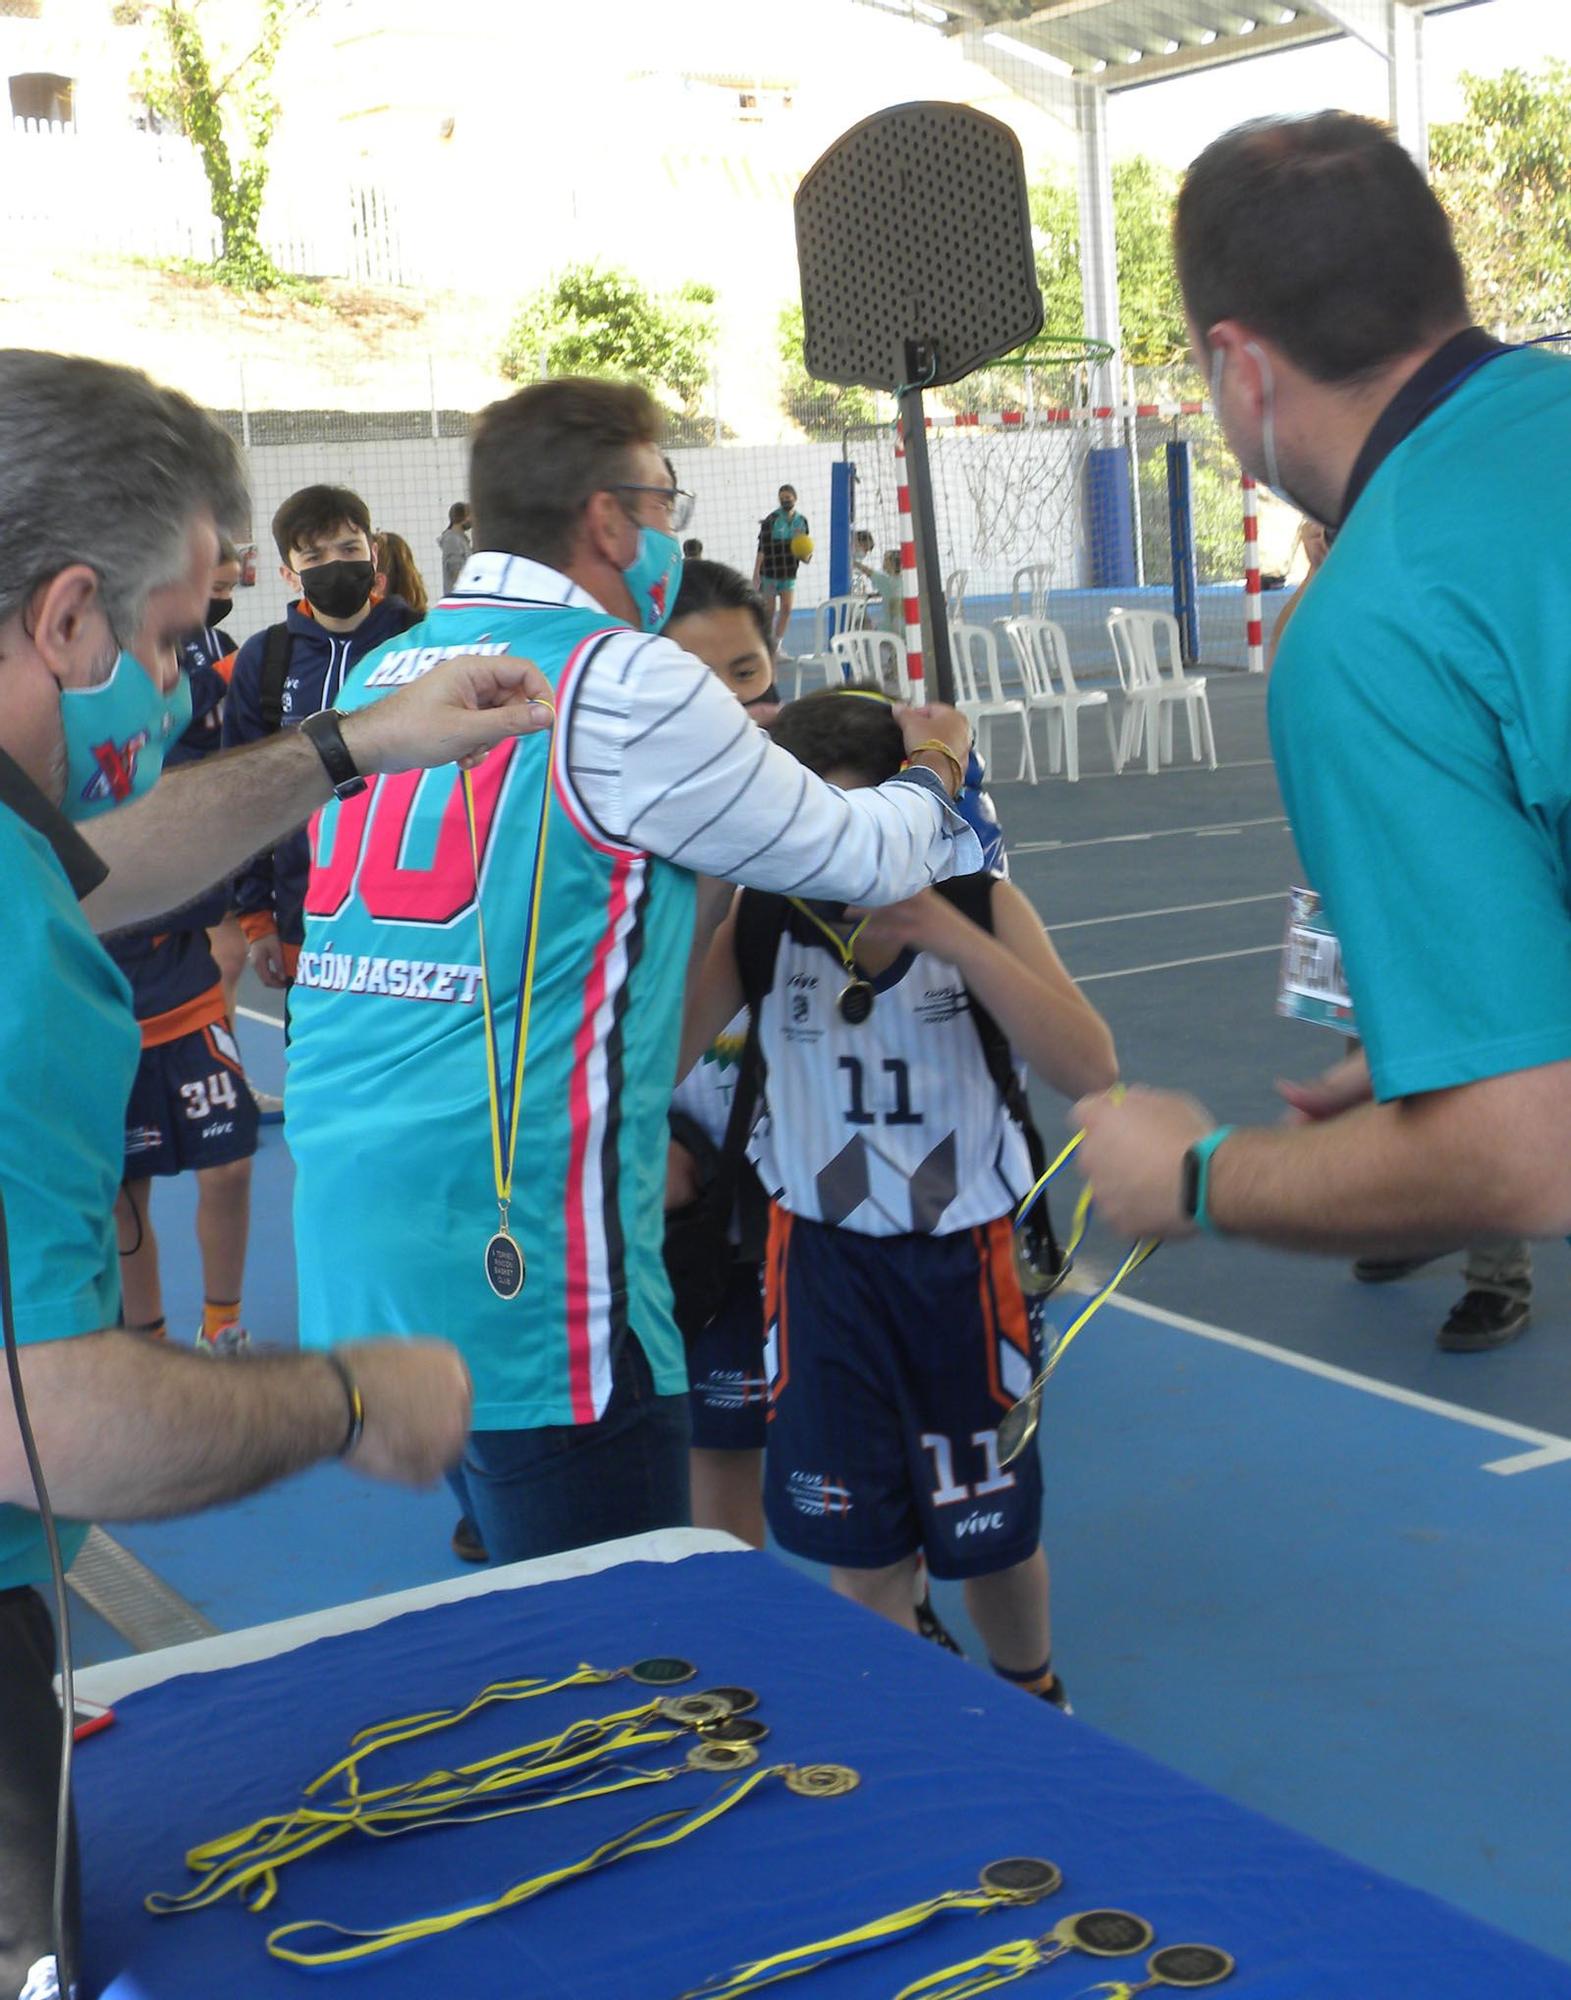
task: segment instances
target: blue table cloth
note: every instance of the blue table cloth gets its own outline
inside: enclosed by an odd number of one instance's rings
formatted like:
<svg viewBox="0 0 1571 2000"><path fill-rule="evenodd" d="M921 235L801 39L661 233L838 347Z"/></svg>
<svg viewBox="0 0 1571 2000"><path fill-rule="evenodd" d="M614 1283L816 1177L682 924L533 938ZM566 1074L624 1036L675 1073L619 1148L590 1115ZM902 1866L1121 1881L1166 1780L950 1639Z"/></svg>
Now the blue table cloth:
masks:
<svg viewBox="0 0 1571 2000"><path fill-rule="evenodd" d="M527 1995L536 2000L669 2000L735 1962L824 1936L974 1880L987 1861L1016 1853L1047 1856L1064 1870L1063 1890L1030 1910L940 1916L918 1934L810 1976L798 1990L819 2000L867 2000L1002 1941L1043 1932L1069 1912L1111 1904L1146 1916L1163 1942L1209 1941L1237 1957L1237 1974L1220 1992L1262 2000L1571 2000L1571 1968L1253 1814L842 1601L768 1556L733 1554L640 1565L418 1612L240 1668L173 1680L120 1701L116 1726L80 1746L77 1791L84 1861L87 1993L122 2000L273 2000L330 1981L347 1996ZM386 1842L351 1838L290 1868L265 1915L230 1906L154 1919L141 1906L146 1892L189 1887L185 1849L295 1801L300 1786L343 1754L350 1734L379 1719L461 1704L492 1680L624 1665L649 1654L681 1654L701 1668L689 1688L741 1683L759 1691L764 1762L843 1761L863 1775L848 1797L806 1800L771 1782L715 1825L663 1854L635 1857L456 1933L332 1971L305 1971L269 1959L262 1938L274 1925L310 1917L369 1927L494 1897L510 1883L565 1863L652 1813L707 1801L725 1781L704 1775L486 1825L424 1829ZM379 1760L367 1786L469 1761L636 1703L644 1692L626 1680L501 1707ZM1066 2000L1100 1978L1138 1976L1138 1963L1071 1956L1019 1983L1020 1995ZM682 1746L639 1753L650 1767L677 1762Z"/></svg>

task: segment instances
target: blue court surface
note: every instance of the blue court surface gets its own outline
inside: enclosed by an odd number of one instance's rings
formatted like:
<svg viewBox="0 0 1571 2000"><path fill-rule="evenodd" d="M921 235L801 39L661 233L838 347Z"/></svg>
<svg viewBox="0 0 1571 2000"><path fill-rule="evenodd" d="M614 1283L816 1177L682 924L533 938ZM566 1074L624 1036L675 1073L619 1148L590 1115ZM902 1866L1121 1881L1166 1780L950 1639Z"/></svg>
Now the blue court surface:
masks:
<svg viewBox="0 0 1571 2000"><path fill-rule="evenodd" d="M1571 1659L1571 1375L1564 1245L1537 1248L1534 1321L1521 1341L1492 1355L1441 1355L1433 1334L1461 1289L1455 1256L1398 1286L1360 1287L1342 1264L1205 1242L1160 1252L1076 1345L1048 1391L1042 1432L1058 1658L1081 1719L1244 1804L1571 1960L1571 1740L1562 1693ZM1296 865L1266 752L1261 684L1215 673L1209 685L1222 768L1113 776L1089 728L1081 784L996 785L1017 880L1038 905L1070 967L1114 1027L1126 1077L1186 1087L1232 1121L1274 1117L1273 1077L1312 1074L1341 1052L1336 1036L1274 1015L1277 956ZM109 1530L212 1627L233 1628L456 1573L447 1494L395 1494L330 1468L201 1519ZM257 1339L288 1345L294 1329L288 1151L274 1130L259 1157L246 1315ZM155 1203L172 1328L194 1327L201 1308L186 1184L172 1184ZM277 1087L283 1038L271 1020L245 1017L240 1033L255 1080ZM125 1639L79 1606L78 1644L89 1660L125 1652ZM939 1586L937 1602L978 1656L956 1593ZM1092 1235L1089 1264L1105 1269L1118 1247ZM251 993L247 1008L276 1018L276 996ZM1041 1097L1038 1116L1055 1130L1065 1110ZM1010 739L1000 730L994 762L1014 769Z"/></svg>

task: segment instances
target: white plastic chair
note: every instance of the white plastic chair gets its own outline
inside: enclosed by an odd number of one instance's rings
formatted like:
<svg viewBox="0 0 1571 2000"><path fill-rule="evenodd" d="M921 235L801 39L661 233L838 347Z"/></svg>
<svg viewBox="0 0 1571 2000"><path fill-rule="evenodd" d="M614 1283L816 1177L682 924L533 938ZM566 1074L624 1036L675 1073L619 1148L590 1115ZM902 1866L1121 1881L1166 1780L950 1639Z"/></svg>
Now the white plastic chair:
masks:
<svg viewBox="0 0 1571 2000"><path fill-rule="evenodd" d="M965 613L965 599L969 584L969 569L961 567L954 570L946 577L944 586L947 616L951 626L964 621Z"/></svg>
<svg viewBox="0 0 1571 2000"><path fill-rule="evenodd" d="M1023 566L1015 571L1011 583L1011 617L1016 618L1044 619L1048 616L1047 602L1051 579L1051 565L1039 562Z"/></svg>
<svg viewBox="0 0 1571 2000"><path fill-rule="evenodd" d="M1108 695L1104 690L1079 690L1074 677L1066 635L1059 624L1042 618L1011 618L1003 623L1020 670L1028 716L1040 711L1045 717L1049 772L1056 774L1063 763L1067 782L1078 782L1080 717L1086 710L1101 709L1114 773L1123 767Z"/></svg>
<svg viewBox="0 0 1571 2000"><path fill-rule="evenodd" d="M1178 621L1169 613L1115 609L1105 620L1124 693L1120 738L1121 763L1127 763L1144 741L1148 774L1156 774L1161 760L1171 764L1174 755L1173 714L1178 703L1184 705L1193 761L1201 761L1203 739L1209 769L1218 767L1205 676L1184 675ZM1157 639L1158 632L1165 636L1168 667L1164 672Z"/></svg>
<svg viewBox="0 0 1571 2000"><path fill-rule="evenodd" d="M833 641L844 633L863 630L866 620L869 601L863 597L846 595L824 600L814 611L814 637L811 653L797 656L792 663L794 670L793 699L800 696L805 675L811 670L822 674L827 684L832 685L841 678L840 669L832 653Z"/></svg>
<svg viewBox="0 0 1571 2000"><path fill-rule="evenodd" d="M1017 719L1022 731L1020 764L1015 777L1038 783L1028 709L1025 700L1004 697L996 642L991 628L957 623L950 628L957 706L972 724L983 761L990 761L991 729L996 720Z"/></svg>
<svg viewBox="0 0 1571 2000"><path fill-rule="evenodd" d="M908 701L911 693L906 646L898 634L860 630L844 632L831 641L830 655L834 668L828 684L837 685L844 681L872 683L897 700Z"/></svg>

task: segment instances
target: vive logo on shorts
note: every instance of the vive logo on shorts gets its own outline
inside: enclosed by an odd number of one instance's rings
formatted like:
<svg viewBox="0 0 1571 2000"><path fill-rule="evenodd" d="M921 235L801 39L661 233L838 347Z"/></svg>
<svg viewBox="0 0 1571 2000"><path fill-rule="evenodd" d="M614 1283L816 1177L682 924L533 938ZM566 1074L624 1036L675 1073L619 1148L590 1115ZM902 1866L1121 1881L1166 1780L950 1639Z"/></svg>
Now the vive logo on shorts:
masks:
<svg viewBox="0 0 1571 2000"><path fill-rule="evenodd" d="M788 1475L787 1490L791 1503L798 1512L810 1517L843 1516L851 1512L852 1498L849 1489L823 1474L794 1471Z"/></svg>
<svg viewBox="0 0 1571 2000"><path fill-rule="evenodd" d="M975 1512L955 1524L954 1532L957 1537L977 1537L1004 1528L1005 1518L1001 1511Z"/></svg>

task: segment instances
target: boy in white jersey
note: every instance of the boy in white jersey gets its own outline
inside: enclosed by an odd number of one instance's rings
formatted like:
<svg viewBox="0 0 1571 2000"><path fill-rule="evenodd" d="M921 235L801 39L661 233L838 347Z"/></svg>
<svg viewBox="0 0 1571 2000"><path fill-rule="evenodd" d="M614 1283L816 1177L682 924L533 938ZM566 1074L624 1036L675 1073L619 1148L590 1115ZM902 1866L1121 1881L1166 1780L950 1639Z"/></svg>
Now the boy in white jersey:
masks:
<svg viewBox="0 0 1571 2000"><path fill-rule="evenodd" d="M1118 1074L1111 1033L1069 978L1027 900L1006 881L972 876L955 893L930 891L876 914L745 892L717 936L689 1002L685 1057L745 1000L754 1004L768 1077L766 1117L753 1145L761 1176L774 1194L765 1309L772 1388L765 1504L773 1535L787 1551L830 1564L836 1589L913 1630L912 1579L920 1552L936 1577L965 1579L967 1606L1000 1675L1053 1702L1064 1698L1052 1668L1046 1560L1040 1545L1041 1473L1034 1450L1005 1470L997 1459L996 1424L1039 1365L1038 1300L1027 1300L1017 1275L1010 1215L1032 1179L1009 1050L1066 1097L1108 1089ZM862 689L816 693L781 710L773 734L808 767L845 789L882 782L901 762L900 732L886 704Z"/></svg>

